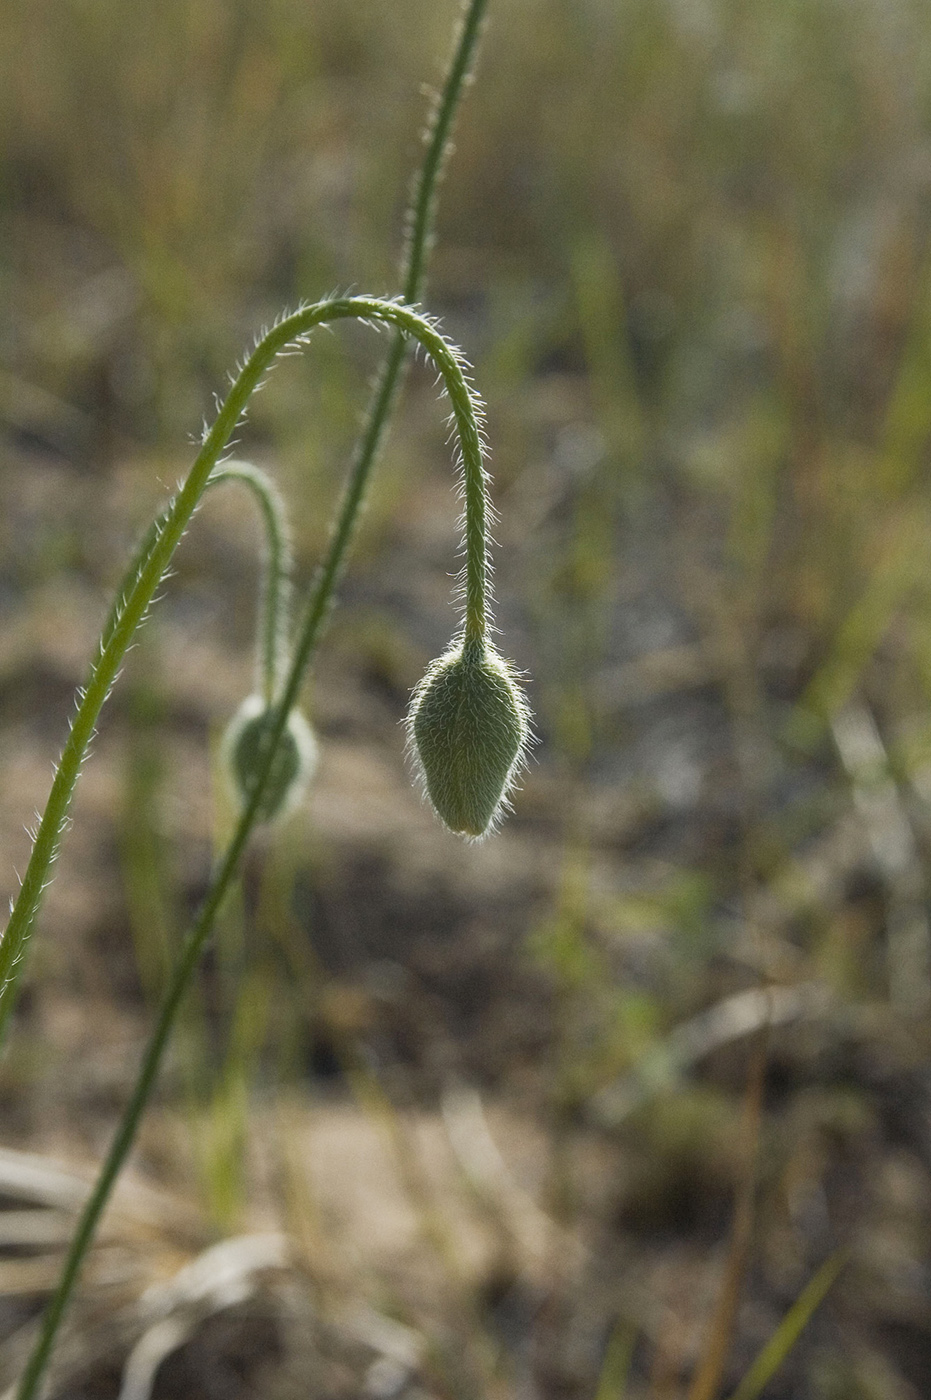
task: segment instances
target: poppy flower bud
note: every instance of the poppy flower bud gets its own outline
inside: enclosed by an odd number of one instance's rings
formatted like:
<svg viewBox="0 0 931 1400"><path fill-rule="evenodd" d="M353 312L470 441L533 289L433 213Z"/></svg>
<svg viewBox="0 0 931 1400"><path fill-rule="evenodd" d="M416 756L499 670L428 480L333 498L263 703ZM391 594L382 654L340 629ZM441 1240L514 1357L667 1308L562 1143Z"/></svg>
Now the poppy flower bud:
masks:
<svg viewBox="0 0 931 1400"><path fill-rule="evenodd" d="M494 650L478 644L457 645L433 663L414 692L408 723L410 744L427 793L436 812L452 831L478 838L493 826L504 805L515 777L522 766L529 737L529 710L508 664Z"/></svg>
<svg viewBox="0 0 931 1400"><path fill-rule="evenodd" d="M280 740L257 812L257 821L268 821L285 816L295 808L305 793L317 763L317 746L310 726L302 714L292 708ZM243 703L227 729L223 747L225 763L237 802L243 807L248 803L265 759L264 747L273 727L276 712L259 695L251 695Z"/></svg>

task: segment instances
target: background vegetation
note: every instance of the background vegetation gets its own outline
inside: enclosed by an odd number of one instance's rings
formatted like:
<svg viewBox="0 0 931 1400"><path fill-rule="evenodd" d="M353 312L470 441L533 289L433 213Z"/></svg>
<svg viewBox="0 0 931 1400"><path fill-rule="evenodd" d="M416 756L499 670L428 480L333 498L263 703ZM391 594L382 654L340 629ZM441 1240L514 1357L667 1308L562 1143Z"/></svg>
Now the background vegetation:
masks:
<svg viewBox="0 0 931 1400"><path fill-rule="evenodd" d="M399 726L410 688L447 639L456 511L435 387L422 368L413 372L310 694L323 760L308 810L258 843L203 978L120 1205L96 1254L56 1382L59 1397L133 1395L165 1395L325 1395L663 1397L729 1395L820 1265L846 1251L843 1273L765 1395L912 1400L931 1380L931 1082L928 1067L931 609L931 19L921 0L492 0L490 30L445 186L428 305L471 356L488 411L500 528L497 585L508 652L530 672L540 745L514 815L493 842L465 848L439 829L408 784ZM456 4L319 0L0 0L0 453L0 880L11 893L88 656L132 542L190 459L190 440L255 327L295 301L340 287L391 293L428 84L439 79ZM162 977L231 815L211 763L224 724L250 686L256 541L247 501L211 499L112 701L85 777L2 1070L0 1384L13 1379L88 1163L99 1156L130 1081ZM318 560L379 345L351 332L319 339L256 399L239 450L273 470L294 508L300 577ZM230 1236L240 1253L206 1256L201 1251Z"/></svg>

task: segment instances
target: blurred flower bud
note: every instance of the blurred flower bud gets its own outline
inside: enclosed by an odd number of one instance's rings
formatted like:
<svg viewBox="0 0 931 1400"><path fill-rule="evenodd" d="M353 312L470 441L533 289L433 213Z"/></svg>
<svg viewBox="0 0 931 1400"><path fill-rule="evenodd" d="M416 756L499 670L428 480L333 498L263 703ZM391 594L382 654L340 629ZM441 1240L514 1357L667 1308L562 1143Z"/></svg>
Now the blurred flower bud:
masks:
<svg viewBox="0 0 931 1400"><path fill-rule="evenodd" d="M317 763L317 747L310 725L301 713L292 709L277 749L257 814L258 821L268 821L285 816L295 808L304 796ZM259 695L251 695L243 703L227 729L223 746L224 759L236 799L242 807L248 803L265 757L264 747L274 725L275 713Z"/></svg>
<svg viewBox="0 0 931 1400"><path fill-rule="evenodd" d="M410 744L432 806L451 830L472 837L482 836L495 824L523 762L529 738L529 710L509 665L492 649L479 645L457 645L432 664L414 693L408 721Z"/></svg>

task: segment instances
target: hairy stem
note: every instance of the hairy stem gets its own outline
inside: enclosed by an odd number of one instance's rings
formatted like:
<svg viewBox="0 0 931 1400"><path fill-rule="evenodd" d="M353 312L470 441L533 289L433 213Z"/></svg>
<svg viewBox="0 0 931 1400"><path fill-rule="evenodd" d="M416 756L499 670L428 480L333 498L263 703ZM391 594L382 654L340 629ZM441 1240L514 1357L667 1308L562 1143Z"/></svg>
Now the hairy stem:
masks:
<svg viewBox="0 0 931 1400"><path fill-rule="evenodd" d="M291 554L290 535L283 498L271 478L259 468L248 462L229 460L214 470L208 479L207 488L230 481L242 483L254 495L262 517L264 538L262 601L257 632L257 670L258 688L269 707L277 697L287 663L290 640Z"/></svg>
<svg viewBox="0 0 931 1400"><path fill-rule="evenodd" d="M287 316L263 337L242 369L178 497L162 517L138 575L121 609L108 623L109 633L80 705L56 777L23 886L0 949L0 977L6 984L4 1001L12 1001L10 984L30 931L83 759L80 737L90 735L132 635L141 620L215 466L251 394L283 349L304 342L315 325L352 318L390 325L417 340L433 360L446 386L459 438L465 490L467 551L479 542L477 557L467 559L466 624L485 631L485 588L485 479L479 423L480 407L464 375L457 353L429 321L401 304L358 296L319 303ZM17 1400L32 1400L46 1365L54 1338L100 1215L134 1137L143 1109L147 1103L176 1013L256 819L277 744L329 607L344 544L337 532L314 593L290 673L279 702L264 767L220 865L201 913L187 938L167 993L134 1091L98 1181L85 1208L33 1354L20 1383Z"/></svg>
<svg viewBox="0 0 931 1400"><path fill-rule="evenodd" d="M314 304L281 319L258 343L233 384L181 490L159 521L151 548L127 597L108 623L108 631L73 720L18 896L0 946L0 1038L13 1000L11 993L65 825L78 776L100 713L134 633L143 620L175 550L217 464L251 397L276 359L287 348L302 344L317 325L353 318L393 326L420 343L435 364L446 386L459 439L465 492L467 569L466 626L484 631L486 624L486 503L478 404L464 375L458 353L430 322L401 303L365 297L345 297ZM287 685L288 705L297 689ZM302 643L301 652L308 654L312 641ZM324 614L330 599L321 600Z"/></svg>
<svg viewBox="0 0 931 1400"><path fill-rule="evenodd" d="M465 0L449 66L425 128L425 157L414 181L406 228L401 282L403 300L412 306L423 299L430 253L433 247L439 186L451 148L451 137L460 100L473 72L487 8L487 0ZM324 620L329 602L341 575L365 493L391 417L411 341L399 330L380 370L332 534L327 558L320 572L303 619L300 644L290 672L288 693L297 696L303 672Z"/></svg>
<svg viewBox="0 0 931 1400"><path fill-rule="evenodd" d="M426 128L426 154L415 181L408 223L401 296L410 304L420 301L423 295L428 261L435 234L435 219L439 184L451 149L450 139L462 92L472 75L488 0L469 0L463 7L449 68Z"/></svg>
<svg viewBox="0 0 931 1400"><path fill-rule="evenodd" d="M58 1330L101 1215L131 1147L154 1084L176 1015L210 934L215 917L232 882L256 818L291 707L320 636L375 460L389 421L408 348L410 331L398 319L395 339L381 371L327 555L308 604L298 644L277 709L276 720L261 773L215 875L208 896L187 938L169 985L133 1091L93 1191L86 1204L34 1348L17 1388L17 1400L34 1400L46 1368ZM437 192L457 107L474 62L487 0L467 0L451 62L428 132L427 152L416 184L406 246L403 294L409 303L421 298L432 238ZM85 726L89 737L132 632L125 634L125 612L132 598L140 622L198 498L195 489L185 496L191 477L180 496L146 541L136 584L108 622L92 681L108 655L108 668L96 693L96 707ZM480 436L474 402L463 378L456 420L459 427L464 411L471 430L461 444L468 502L479 505L480 552L471 555L466 602L466 628L485 635L487 590L486 517ZM78 752L68 787L62 779L56 809L48 820L43 867L35 871L13 943L8 947L10 928L0 946L0 1034L4 1020L3 986L12 980L34 920L80 768L83 747ZM205 487L221 451L220 433L231 434L243 407L239 405L228 415L225 405L190 474L200 471L199 484ZM126 637L115 659L108 653L119 628ZM169 523L176 535L170 549L160 548ZM249 393L261 379L262 369L250 380ZM204 455L217 446L212 465Z"/></svg>

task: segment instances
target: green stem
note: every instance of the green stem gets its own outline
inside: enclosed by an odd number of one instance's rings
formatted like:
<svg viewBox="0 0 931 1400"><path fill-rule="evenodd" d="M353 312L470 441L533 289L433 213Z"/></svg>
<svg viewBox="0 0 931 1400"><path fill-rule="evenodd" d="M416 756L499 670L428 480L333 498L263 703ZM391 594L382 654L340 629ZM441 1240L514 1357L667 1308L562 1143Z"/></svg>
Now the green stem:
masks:
<svg viewBox="0 0 931 1400"><path fill-rule="evenodd" d="M423 300L428 262L434 239L438 190L451 149L451 137L461 97L473 73L487 7L487 0L468 0L464 3L447 73L429 117L425 131L426 151L414 183L407 222L401 281L403 301L413 305ZM331 538L329 552L306 609L299 646L289 675L288 693L296 697L305 666L326 615L329 600L339 580L374 464L377 460L399 388L409 349L409 339L399 330L380 370ZM473 619L473 632L479 620ZM487 559L483 571L487 575Z"/></svg>
<svg viewBox="0 0 931 1400"><path fill-rule="evenodd" d="M412 304L422 300L427 266L435 234L435 219L439 185L451 149L450 138L462 93L472 74L488 0L470 0L463 7L449 68L427 125L426 135L427 147L424 160L415 180L408 224L401 295L405 302Z"/></svg>
<svg viewBox="0 0 931 1400"><path fill-rule="evenodd" d="M137 579L113 624L72 727L18 900L0 948L0 980L11 979L26 942L83 758L80 737L90 735L133 632L144 614L219 457L249 398L278 355L289 346L302 343L316 325L353 317L392 325L418 341L434 362L446 386L460 442L465 494L467 551L471 541L480 540L479 560L467 559L466 626L485 628L485 480L479 426L479 405L462 372L456 352L430 322L403 305L371 298L347 297L304 308L279 322L259 343L241 371L178 497L164 516ZM336 532L312 600L287 682L281 696L263 770L219 868L199 918L189 934L173 976L133 1094L97 1184L85 1208L34 1351L17 1392L18 1400L32 1400L48 1359L53 1340L98 1219L134 1137L139 1118L148 1099L175 1014L236 869L255 819L277 746L328 609L351 524Z"/></svg>
<svg viewBox="0 0 931 1400"><path fill-rule="evenodd" d="M408 347L408 331L398 319L396 337L382 369L328 552L307 609L301 635L279 705L262 772L217 871L206 900L188 936L168 988L132 1094L93 1191L84 1208L54 1294L45 1313L37 1342L17 1389L17 1400L35 1400L60 1324L101 1215L131 1147L154 1084L177 1012L206 944L215 916L232 882L255 819L290 710L319 637L394 402ZM474 61L487 0L472 0L466 5L452 60L432 121L425 160L416 187L406 249L405 297L411 302L421 297L431 240L437 188L446 155L455 112ZM471 429L461 443L468 507L480 505L481 555L470 553L465 622L467 630L484 634L487 569L484 482L478 424L467 384L462 380L455 420L460 427L464 410ZM194 507L176 524L175 502L164 520L155 523L136 585L108 622L94 679L132 602L140 622L172 553L154 559L170 520L179 539ZM68 789L48 823L54 834L46 842L45 866L38 872L11 951L4 957L10 929L0 947L0 993L19 963L63 825L81 761L80 753ZM243 407L236 404L233 421L225 416L229 398L191 471L192 478L223 429L231 433ZM128 642L124 642L87 727L90 733ZM151 588L144 600L137 595L143 573ZM185 496L191 477L183 490L184 510L195 493ZM261 377L262 369L250 379L249 393ZM209 460L200 482L205 486L211 470ZM243 378L258 353L258 349L243 371ZM0 1000L0 1031L5 1008Z"/></svg>
<svg viewBox="0 0 931 1400"><path fill-rule="evenodd" d="M257 670L260 690L269 707L276 699L287 662L290 639L291 551L286 509L280 493L268 474L249 462L230 460L213 471L207 483L207 488L229 481L239 482L252 492L260 509L264 527L263 596L257 635Z"/></svg>
<svg viewBox="0 0 931 1400"><path fill-rule="evenodd" d="M215 878L213 885L196 921L185 940L180 957L174 969L132 1094L93 1190L83 1209L54 1293L43 1318L39 1338L19 1382L16 1400L32 1400L45 1369L57 1331L100 1217L134 1139L138 1125L152 1091L164 1051L180 1005L201 955L220 905L230 885L253 824L262 793L260 784L245 810Z"/></svg>
<svg viewBox="0 0 931 1400"><path fill-rule="evenodd" d="M467 551L466 626L471 629L486 627L485 478L479 422L480 407L460 367L458 352L448 344L432 323L400 303L365 297L345 297L314 304L281 319L260 341L241 370L181 490L162 518L152 547L122 607L108 623L109 631L80 702L56 773L23 882L0 947L0 1039L13 999L10 995L64 829L76 782L100 712L137 627L141 624L210 477L249 400L280 353L303 342L317 325L352 318L393 326L419 342L435 364L446 386L459 439L464 483ZM294 687L288 686L285 693L293 698Z"/></svg>
<svg viewBox="0 0 931 1400"><path fill-rule="evenodd" d="M290 627L290 592L291 550L286 508L278 488L266 472L248 462L228 460L213 470L207 480L204 491L228 481L239 481L255 495L263 521L265 553L261 618L257 630L257 665L262 690L269 702L273 700L286 658ZM102 632L100 652L107 647L133 587L147 564L171 514L170 504L149 525L127 567Z"/></svg>

